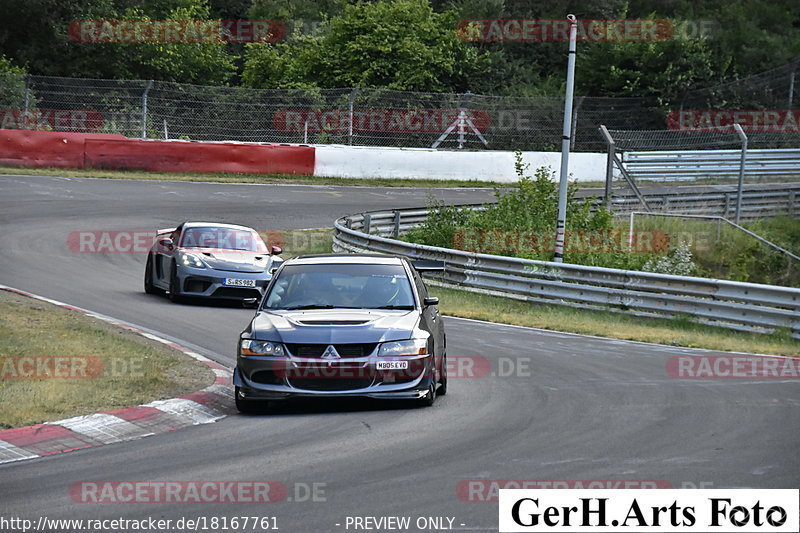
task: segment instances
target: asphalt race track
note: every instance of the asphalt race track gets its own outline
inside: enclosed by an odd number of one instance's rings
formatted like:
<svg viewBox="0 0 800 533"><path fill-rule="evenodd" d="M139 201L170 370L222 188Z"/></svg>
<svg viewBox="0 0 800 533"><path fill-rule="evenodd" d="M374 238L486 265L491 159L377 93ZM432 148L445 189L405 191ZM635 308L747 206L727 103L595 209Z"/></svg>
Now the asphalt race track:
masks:
<svg viewBox="0 0 800 533"><path fill-rule="evenodd" d="M217 422L132 441L0 466L0 516L30 518L149 518L275 516L279 529L288 532L344 531L347 516L408 516L453 517L453 529L497 531L497 505L457 491L465 480L650 480L681 487L732 488L796 488L800 483L800 379L675 379L666 374L665 363L671 355L699 355L709 352L563 334L447 318L448 357L487 358L492 371L481 376L450 378L450 391L429 410L376 402L301 403L273 415L252 416L234 415ZM269 230L328 227L337 216L370 209L424 205L429 192L448 203L473 203L492 199L491 191L456 189L426 190L284 185L253 185L0 176L0 283L80 306L156 331L232 367L236 339L253 310L211 305L174 305L163 297L145 295L142 289L144 254L92 254L71 252L66 243L70 232L92 230L153 230L190 218L242 223ZM288 488L287 500L271 504L191 503L76 503L67 492L72 483L94 480L135 481L279 481ZM306 490L316 484L318 502Z"/></svg>

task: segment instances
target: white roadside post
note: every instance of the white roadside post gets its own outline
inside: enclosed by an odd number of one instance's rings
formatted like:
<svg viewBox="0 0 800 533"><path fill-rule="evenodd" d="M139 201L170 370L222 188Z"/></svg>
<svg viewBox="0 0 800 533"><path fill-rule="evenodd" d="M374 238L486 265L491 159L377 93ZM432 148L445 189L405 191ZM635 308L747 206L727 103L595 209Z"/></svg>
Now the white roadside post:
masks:
<svg viewBox="0 0 800 533"><path fill-rule="evenodd" d="M570 13L567 17L570 22L568 65L565 102L562 138L562 149L559 188L558 210L554 257L554 262L563 262L565 234L567 193L568 189L568 169L572 122L572 113L574 86L574 81L576 50L577 22L576 17Z"/></svg>

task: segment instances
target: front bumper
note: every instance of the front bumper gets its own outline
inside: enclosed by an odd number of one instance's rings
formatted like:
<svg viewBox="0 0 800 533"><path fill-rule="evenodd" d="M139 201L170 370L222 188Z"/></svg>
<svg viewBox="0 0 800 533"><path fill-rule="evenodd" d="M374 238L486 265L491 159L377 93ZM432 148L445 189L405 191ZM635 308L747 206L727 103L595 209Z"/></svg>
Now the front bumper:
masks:
<svg viewBox="0 0 800 533"><path fill-rule="evenodd" d="M435 376L432 355L393 359L409 361L409 368L405 370L377 370L376 363L387 358L367 357L329 364L323 360L316 359L241 357L233 374L233 381L242 400L283 400L295 398L344 397L365 397L379 399L420 399L425 397Z"/></svg>
<svg viewBox="0 0 800 533"><path fill-rule="evenodd" d="M228 300L240 300L246 298L256 298L260 300L272 277L267 271L254 273L231 271L223 271L210 268L196 268L182 265L176 270L180 288L179 295L184 296ZM254 280L256 287L240 287L225 285L225 279L239 279Z"/></svg>

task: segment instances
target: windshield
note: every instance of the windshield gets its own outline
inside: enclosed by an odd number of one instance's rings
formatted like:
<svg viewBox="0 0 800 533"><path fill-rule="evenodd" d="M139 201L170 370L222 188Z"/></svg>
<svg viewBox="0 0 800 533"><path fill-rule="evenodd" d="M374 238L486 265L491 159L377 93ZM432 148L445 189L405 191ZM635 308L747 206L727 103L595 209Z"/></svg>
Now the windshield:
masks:
<svg viewBox="0 0 800 533"><path fill-rule="evenodd" d="M321 264L319 265L287 265L280 273L271 288L264 305L264 309L302 309L325 308L414 309L414 300L406 271L402 265L347 264Z"/></svg>
<svg viewBox="0 0 800 533"><path fill-rule="evenodd" d="M255 231L249 230L214 227L199 227L186 229L182 234L180 246L184 248L209 248L221 250L235 250L257 252L266 252L266 246L261 238Z"/></svg>

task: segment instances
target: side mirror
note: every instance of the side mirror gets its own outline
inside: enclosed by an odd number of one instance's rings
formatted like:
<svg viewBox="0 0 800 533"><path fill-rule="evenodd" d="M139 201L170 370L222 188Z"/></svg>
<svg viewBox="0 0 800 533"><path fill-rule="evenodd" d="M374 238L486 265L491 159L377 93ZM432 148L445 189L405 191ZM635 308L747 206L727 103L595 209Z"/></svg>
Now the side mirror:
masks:
<svg viewBox="0 0 800 533"><path fill-rule="evenodd" d="M258 299L256 298L244 298L242 302L242 306L245 308L257 308L258 306Z"/></svg>
<svg viewBox="0 0 800 533"><path fill-rule="evenodd" d="M272 255L277 255L281 254L283 250L281 247L272 245L270 249Z"/></svg>
<svg viewBox="0 0 800 533"><path fill-rule="evenodd" d="M171 249L173 248L173 244L174 244L172 239L168 237L166 237L159 240L158 243L162 248Z"/></svg>
<svg viewBox="0 0 800 533"><path fill-rule="evenodd" d="M423 305L427 307L427 306L431 306L438 305L439 303L439 298L437 297L427 297L423 299Z"/></svg>

